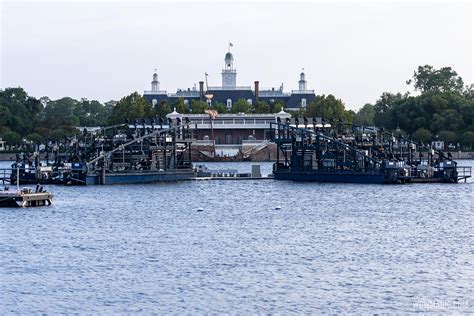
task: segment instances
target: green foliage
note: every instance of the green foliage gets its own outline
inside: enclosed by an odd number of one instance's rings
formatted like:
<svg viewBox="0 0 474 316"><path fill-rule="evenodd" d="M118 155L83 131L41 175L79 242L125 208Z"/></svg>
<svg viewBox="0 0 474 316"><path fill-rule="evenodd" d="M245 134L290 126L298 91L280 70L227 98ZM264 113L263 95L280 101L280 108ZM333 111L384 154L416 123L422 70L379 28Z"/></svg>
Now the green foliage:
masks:
<svg viewBox="0 0 474 316"><path fill-rule="evenodd" d="M355 120L357 116L357 113L355 111L351 110L346 110L348 111L345 111L343 120L344 120L345 123L353 123Z"/></svg>
<svg viewBox="0 0 474 316"><path fill-rule="evenodd" d="M42 142L43 138L39 133L32 133L25 136L25 139L34 143L35 144L40 144Z"/></svg>
<svg viewBox="0 0 474 316"><path fill-rule="evenodd" d="M346 119L347 117L344 104L341 99L337 99L331 94L326 97L325 95L319 95L308 105L304 114L307 117L323 117L326 119L333 120Z"/></svg>
<svg viewBox="0 0 474 316"><path fill-rule="evenodd" d="M458 138L455 132L443 130L438 133L438 138L446 143L454 143L457 139Z"/></svg>
<svg viewBox="0 0 474 316"><path fill-rule="evenodd" d="M270 107L267 103L263 101L260 101L255 104L254 111L256 113L269 113L271 112L271 108Z"/></svg>
<svg viewBox="0 0 474 316"><path fill-rule="evenodd" d="M460 141L467 147L471 149L473 149L474 147L474 131L467 131L462 134L461 139Z"/></svg>
<svg viewBox="0 0 474 316"><path fill-rule="evenodd" d="M284 104L279 100L275 100L275 102L271 103L270 102L270 107L271 113L278 113L284 108Z"/></svg>
<svg viewBox="0 0 474 316"><path fill-rule="evenodd" d="M39 114L44 109L39 100L28 96L26 92L21 88L7 88L3 91L0 91L0 125L6 127L7 127L18 135L24 135L29 134L38 123L40 118Z"/></svg>
<svg viewBox="0 0 474 316"><path fill-rule="evenodd" d="M185 114L191 113L190 112L189 106L185 104L183 97L179 98L177 102L174 103L174 107L178 113Z"/></svg>
<svg viewBox="0 0 474 316"><path fill-rule="evenodd" d="M49 137L50 140L56 141L60 141L65 139L68 137L75 135L77 132L77 130L65 127L61 128L55 129L54 130L50 132Z"/></svg>
<svg viewBox="0 0 474 316"><path fill-rule="evenodd" d="M419 141L426 142L424 143L429 142L432 140L432 133L428 130L423 128L419 128L421 129L416 130L414 134L413 133L413 138Z"/></svg>
<svg viewBox="0 0 474 316"><path fill-rule="evenodd" d="M250 106L246 100L244 99L239 99L234 103L233 103L231 111L233 113L249 113L250 111Z"/></svg>
<svg viewBox="0 0 474 316"><path fill-rule="evenodd" d="M9 144L12 145L17 145L22 143L22 139L20 135L19 134L15 132L10 130L7 128L5 131L0 134L0 138L1 138Z"/></svg>
<svg viewBox="0 0 474 316"><path fill-rule="evenodd" d="M154 114L151 106L146 99L136 92L135 92L130 95L123 98L119 101L113 109L109 121L110 124L117 124L124 123L127 119L132 120L138 118L144 118L152 116Z"/></svg>
<svg viewBox="0 0 474 316"><path fill-rule="evenodd" d="M154 108L154 112L157 116L164 117L168 114L172 112L171 108L168 102L169 101L161 101L161 102L155 105Z"/></svg>
<svg viewBox="0 0 474 316"><path fill-rule="evenodd" d="M413 79L408 80L406 84L414 84L415 89L422 91L422 93L427 92L448 92L452 91L461 92L463 88L463 81L461 77L450 67L444 67L439 70L430 65L423 66L419 66L417 71L414 72Z"/></svg>
<svg viewBox="0 0 474 316"><path fill-rule="evenodd" d="M374 105L367 103L358 111L354 119L354 123L357 124L361 125L368 126L374 125L374 118L375 112Z"/></svg>
<svg viewBox="0 0 474 316"><path fill-rule="evenodd" d="M209 107L207 103L203 101L193 100L191 103L191 110L193 114L202 114L206 113L204 111L209 108Z"/></svg>
<svg viewBox="0 0 474 316"><path fill-rule="evenodd" d="M219 113L228 113L227 108L224 104L219 102L215 102L214 104L213 102L213 108Z"/></svg>
<svg viewBox="0 0 474 316"><path fill-rule="evenodd" d="M393 109L395 106L404 100L404 97L400 93L394 94L388 92L384 92L380 98L376 102L374 106L374 116L373 120L375 125L389 129L394 129L398 127L399 122L394 114Z"/></svg>

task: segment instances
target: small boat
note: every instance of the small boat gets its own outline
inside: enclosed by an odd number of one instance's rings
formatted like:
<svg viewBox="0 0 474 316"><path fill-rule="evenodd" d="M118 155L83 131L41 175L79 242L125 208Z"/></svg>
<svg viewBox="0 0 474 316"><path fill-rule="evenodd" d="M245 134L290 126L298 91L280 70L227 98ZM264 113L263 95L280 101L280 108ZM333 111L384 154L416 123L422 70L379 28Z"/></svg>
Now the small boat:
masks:
<svg viewBox="0 0 474 316"><path fill-rule="evenodd" d="M0 207L22 207L43 206L52 205L53 194L49 192L43 191L42 186L37 186L36 192L32 192L32 188L24 188L21 190L14 190L10 191L8 187L4 188L0 193Z"/></svg>
<svg viewBox="0 0 474 316"><path fill-rule="evenodd" d="M38 183L34 192L28 186L20 190L19 181L17 181L15 190L12 190L8 187L4 187L0 192L0 207L22 207L43 206L52 205L53 194L44 190L43 186ZM19 168L17 163L16 174L18 180L19 177Z"/></svg>

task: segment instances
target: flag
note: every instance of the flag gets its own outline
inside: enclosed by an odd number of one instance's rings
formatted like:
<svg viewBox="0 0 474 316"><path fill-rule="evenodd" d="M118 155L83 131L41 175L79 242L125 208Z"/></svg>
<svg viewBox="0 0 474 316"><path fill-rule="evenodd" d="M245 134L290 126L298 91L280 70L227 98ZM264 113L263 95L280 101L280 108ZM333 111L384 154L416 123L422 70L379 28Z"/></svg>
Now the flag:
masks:
<svg viewBox="0 0 474 316"><path fill-rule="evenodd" d="M229 46L232 47L233 47L233 43L229 42Z"/></svg>
<svg viewBox="0 0 474 316"><path fill-rule="evenodd" d="M216 110L213 110L208 109L204 110L205 113L209 115L211 120L213 120L217 117L218 113Z"/></svg>

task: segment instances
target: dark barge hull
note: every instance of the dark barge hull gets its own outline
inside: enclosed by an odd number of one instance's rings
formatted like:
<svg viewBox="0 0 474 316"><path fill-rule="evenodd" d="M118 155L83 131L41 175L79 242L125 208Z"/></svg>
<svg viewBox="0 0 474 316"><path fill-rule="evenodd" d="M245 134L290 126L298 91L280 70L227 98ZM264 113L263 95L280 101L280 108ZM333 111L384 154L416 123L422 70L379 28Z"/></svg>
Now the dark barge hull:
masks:
<svg viewBox="0 0 474 316"><path fill-rule="evenodd" d="M0 207L28 207L43 206L47 206L52 204L53 195L50 193L45 192L41 193L32 193L28 194L6 195L0 194Z"/></svg>
<svg viewBox="0 0 474 316"><path fill-rule="evenodd" d="M310 172L306 171L302 172L292 171L274 171L274 178L278 180L290 180L294 181L315 182L322 182L345 183L356 183L377 184L381 184L386 183L384 174L379 174L375 173L371 174L365 173L345 173L323 172Z"/></svg>
<svg viewBox="0 0 474 316"><path fill-rule="evenodd" d="M190 170L176 170L174 171L166 171L148 172L144 171L140 172L107 173L105 175L105 183L102 175L96 174L87 174L85 184L88 185L94 185L105 184L109 185L118 184L135 184L142 183L165 182L188 180L193 179L195 176L194 171Z"/></svg>

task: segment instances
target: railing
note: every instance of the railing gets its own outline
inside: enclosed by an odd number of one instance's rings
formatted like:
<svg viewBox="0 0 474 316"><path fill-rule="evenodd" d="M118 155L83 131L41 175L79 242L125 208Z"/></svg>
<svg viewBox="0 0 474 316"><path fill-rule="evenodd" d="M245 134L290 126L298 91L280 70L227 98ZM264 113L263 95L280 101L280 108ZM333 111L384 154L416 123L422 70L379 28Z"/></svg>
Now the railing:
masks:
<svg viewBox="0 0 474 316"><path fill-rule="evenodd" d="M288 93L285 93L281 91L263 90L259 90L259 97L273 97L271 96L278 97L282 97L289 96L292 94Z"/></svg>
<svg viewBox="0 0 474 316"><path fill-rule="evenodd" d="M199 91L178 91L175 93L170 93L169 96L172 97L199 97Z"/></svg>
<svg viewBox="0 0 474 316"><path fill-rule="evenodd" d="M294 94L314 94L314 90L292 90L291 93Z"/></svg>
<svg viewBox="0 0 474 316"><path fill-rule="evenodd" d="M210 87L212 86L208 87L208 90L211 91L231 90L251 90L251 86L244 86L226 87L221 87L215 86L217 87Z"/></svg>
<svg viewBox="0 0 474 316"><path fill-rule="evenodd" d="M165 90L159 90L155 91L151 90L145 90L144 93L144 95L151 95L166 94L167 96L167 91Z"/></svg>
<svg viewBox="0 0 474 316"><path fill-rule="evenodd" d="M193 145L207 145L211 146L215 145L215 141L213 140L194 140L193 143Z"/></svg>
<svg viewBox="0 0 474 316"><path fill-rule="evenodd" d="M458 176L458 180L462 180L463 178L466 182L466 179L472 176L472 167L468 166L459 166L455 169L457 169Z"/></svg>
<svg viewBox="0 0 474 316"><path fill-rule="evenodd" d="M2 185L5 185L5 182L9 182L10 184L10 179L12 171L12 168L4 168L0 169L0 180L2 183Z"/></svg>

